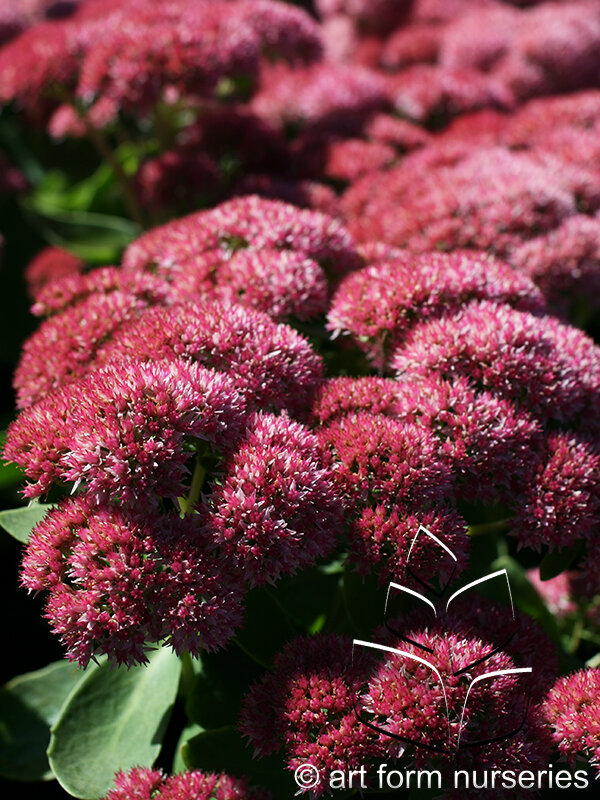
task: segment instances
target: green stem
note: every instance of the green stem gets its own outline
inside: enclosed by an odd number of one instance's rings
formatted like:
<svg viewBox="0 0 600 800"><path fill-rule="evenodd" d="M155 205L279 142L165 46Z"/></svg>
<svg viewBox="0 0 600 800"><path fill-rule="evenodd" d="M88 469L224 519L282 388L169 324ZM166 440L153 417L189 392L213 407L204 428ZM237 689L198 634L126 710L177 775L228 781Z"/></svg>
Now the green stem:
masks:
<svg viewBox="0 0 600 800"><path fill-rule="evenodd" d="M233 637L233 642L239 647L241 651L253 661L260 666L267 669L271 669L272 665L263 660L247 649L241 642L237 637Z"/></svg>
<svg viewBox="0 0 600 800"><path fill-rule="evenodd" d="M74 109L84 126L88 137L100 155L111 167L122 189L124 202L131 217L141 228L146 228L144 218L129 177L125 172L122 166L109 145L102 131L94 126L86 111L78 105L74 96L65 88L61 86L56 88L56 93L62 101L68 104Z"/></svg>
<svg viewBox="0 0 600 800"><path fill-rule="evenodd" d="M568 653L573 654L577 651L582 638L582 634L584 633L584 625L582 620L578 619L575 624L568 644L567 651Z"/></svg>
<svg viewBox="0 0 600 800"><path fill-rule="evenodd" d="M197 453L195 465L189 492L187 498L179 498L181 517L183 517L187 514L192 512L200 498L204 481L206 477L206 470L202 463L201 455Z"/></svg>
<svg viewBox="0 0 600 800"><path fill-rule="evenodd" d="M195 678L195 673L194 668L190 654L187 652L183 652L180 657L182 666L181 670L180 687L180 694L188 698L194 684Z"/></svg>
<svg viewBox="0 0 600 800"><path fill-rule="evenodd" d="M470 526L468 531L470 536L476 536L493 534L505 532L509 530L512 522L512 517L504 519Z"/></svg>

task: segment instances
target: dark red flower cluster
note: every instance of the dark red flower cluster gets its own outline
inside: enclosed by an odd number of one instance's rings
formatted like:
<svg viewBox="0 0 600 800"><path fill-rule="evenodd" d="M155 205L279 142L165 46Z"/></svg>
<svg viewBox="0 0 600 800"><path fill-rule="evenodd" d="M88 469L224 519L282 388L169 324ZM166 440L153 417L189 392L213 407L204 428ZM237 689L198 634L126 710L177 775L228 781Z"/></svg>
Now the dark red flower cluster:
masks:
<svg viewBox="0 0 600 800"><path fill-rule="evenodd" d="M367 764L369 777L374 774L374 766L403 756L406 765L443 767L448 752L452 752L452 767L466 767L475 756L479 765L492 764L497 768L537 768L546 762L549 742L538 710L540 691L533 690L534 701L529 713L519 684L522 674L501 674L522 664L538 646L549 647L546 637L530 622L518 620L519 633L503 653L482 638L482 628L507 633L508 615L499 609L484 610L479 603L461 610L461 620L446 617L425 628L406 618L391 625L403 627L402 636L379 630L375 642L383 641L381 649L366 648L348 638L329 634L292 640L276 658L273 669L252 688L245 699L240 728L260 756L283 748L288 770L308 763L317 769L321 780L312 790L318 798L327 792L332 770L350 770ZM461 738L484 741L521 727L519 733L503 742L487 743L476 749L455 749ZM552 667L540 684L542 693L553 673ZM492 672L487 681L476 678Z"/></svg>
<svg viewBox="0 0 600 800"><path fill-rule="evenodd" d="M15 102L30 113L39 113L45 102L61 113L70 96L87 108L93 124L104 125L123 111L147 115L158 102L174 103L181 98L210 98L235 89L237 82L255 81L263 52L292 61L312 61L320 55L321 49L318 27L305 12L286 4L265 0L237 0L235 7L226 0L193 2L177 0L157 4L152 0L136 0L125 7L110 0L88 0L71 18L39 24L24 32L0 51L0 99L4 102Z"/></svg>
<svg viewBox="0 0 600 800"><path fill-rule="evenodd" d="M162 800L270 800L271 794L265 790L250 788L246 781L231 777L225 774L204 773L199 771L184 772L168 777L159 770L143 767L137 767L125 772L119 772L115 778L115 786L103 800Z"/></svg>

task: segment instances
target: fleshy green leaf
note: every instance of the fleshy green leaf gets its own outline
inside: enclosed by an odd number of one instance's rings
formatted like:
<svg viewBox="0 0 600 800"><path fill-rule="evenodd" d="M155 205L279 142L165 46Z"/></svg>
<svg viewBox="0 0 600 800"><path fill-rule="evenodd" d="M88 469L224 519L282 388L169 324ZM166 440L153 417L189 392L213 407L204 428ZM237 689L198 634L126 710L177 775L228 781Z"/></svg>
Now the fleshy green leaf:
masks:
<svg viewBox="0 0 600 800"><path fill-rule="evenodd" d="M251 746L246 746L238 731L231 725L219 729L203 732L195 736L185 743L182 748L183 759L188 769L198 769L213 772L224 771L236 777L247 777L251 784L264 786L272 790L276 798L292 798L297 790L291 775L285 768L285 763L281 754L262 758L253 758Z"/></svg>
<svg viewBox="0 0 600 800"><path fill-rule="evenodd" d="M187 743L191 739L200 733L202 733L204 729L200 726L194 723L190 723L183 729L175 749L175 755L173 761L171 772L174 774L185 772L187 769L183 756L183 748Z"/></svg>
<svg viewBox="0 0 600 800"><path fill-rule="evenodd" d="M540 566L540 577L542 581L550 580L569 568L583 552L583 543L581 540L574 543L572 546L549 552L543 557Z"/></svg>
<svg viewBox="0 0 600 800"><path fill-rule="evenodd" d="M50 780L54 777L49 767L46 751L50 738L50 728L58 718L62 704L71 690L84 676L85 672L66 660L49 664L46 668L18 676L0 689L0 776L11 780L30 781Z"/></svg>
<svg viewBox="0 0 600 800"><path fill-rule="evenodd" d="M168 648L161 648L149 654L149 664L115 668L107 663L91 669L68 698L53 729L48 754L51 767L59 782L65 790L76 797L91 800L104 796L110 790L116 771L129 769L134 766L151 766L160 752L162 741L176 696L179 681L181 662Z"/></svg>
<svg viewBox="0 0 600 800"><path fill-rule="evenodd" d="M245 607L245 623L235 639L245 653L258 663L264 666L269 666L274 656L288 639L292 638L299 633L297 629L277 600L275 594L266 589L255 589L246 594Z"/></svg>
<svg viewBox="0 0 600 800"><path fill-rule="evenodd" d="M219 728L236 722L239 717L242 699L249 686L260 676L261 670L251 658L236 648L237 652L233 652L229 649L221 652L202 656L202 668L195 678L186 701L185 711L189 719L206 729Z"/></svg>
<svg viewBox="0 0 600 800"><path fill-rule="evenodd" d="M34 502L28 506L7 510L0 512L0 526L8 533L20 542L26 543L28 540L33 529L45 516L51 505Z"/></svg>

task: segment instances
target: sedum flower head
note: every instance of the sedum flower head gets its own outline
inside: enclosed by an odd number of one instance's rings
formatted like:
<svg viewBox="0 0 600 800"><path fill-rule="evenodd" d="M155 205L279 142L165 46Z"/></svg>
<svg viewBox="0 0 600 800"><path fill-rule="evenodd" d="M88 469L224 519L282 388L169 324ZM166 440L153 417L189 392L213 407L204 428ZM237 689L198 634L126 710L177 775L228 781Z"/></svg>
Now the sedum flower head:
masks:
<svg viewBox="0 0 600 800"><path fill-rule="evenodd" d="M562 755L566 756L572 763L579 754L587 758L600 771L600 718L598 700L600 693L600 669L584 669L559 678L548 694L543 705L544 716L550 728L553 741Z"/></svg>
<svg viewBox="0 0 600 800"><path fill-rule="evenodd" d="M460 374L498 396L514 401L541 418L573 422L597 403L600 374L600 359L597 348L589 338L579 330L562 324L550 317L539 317L504 306L482 301L469 304L453 315L416 326L392 358L392 364L399 378L429 374L432 370L448 379Z"/></svg>
<svg viewBox="0 0 600 800"><path fill-rule="evenodd" d="M186 651L197 656L201 649L215 649L225 644L241 621L241 581L228 565L208 551L197 518L160 515L116 508L108 505L94 506L84 499L65 500L50 511L34 531L25 551L21 581L30 590L45 590L49 592L45 613L53 630L65 644L68 657L84 667L94 657L103 653L116 663L131 664L146 661L145 648L163 640L178 653Z"/></svg>
<svg viewBox="0 0 600 800"><path fill-rule="evenodd" d="M306 428L282 415L258 414L249 425L245 438L223 463L221 480L212 492L206 520L210 534L226 555L230 556L251 584L273 582L283 574L293 573L332 551L341 525L341 500L338 496L332 472L331 460L321 447L318 438Z"/></svg>
<svg viewBox="0 0 600 800"><path fill-rule="evenodd" d="M121 111L133 111L144 115L159 101L195 97L209 98L218 95L224 80L233 87L241 79L256 81L262 52L291 61L309 62L319 57L321 49L318 27L303 10L269 0L214 0L171 0L158 6L151 0L136 0L125 7L103 0L92 0L70 19L40 24L13 40L0 55L0 101L15 101L29 111L37 111L36 106L47 100L61 112L66 108L57 104L56 88L66 89L90 109L90 119L101 125L111 121Z"/></svg>
<svg viewBox="0 0 600 800"><path fill-rule="evenodd" d="M543 311L544 303L533 283L504 264L483 254L464 252L449 253L429 253L418 256L405 254L392 260L359 270L344 279L334 295L328 315L328 328L336 335L343 333L349 334L380 368L385 365L385 356L401 343L409 329L417 323L433 316L439 316L472 300L485 300L510 304L521 310L535 312Z"/></svg>
<svg viewBox="0 0 600 800"><path fill-rule="evenodd" d="M177 305L169 308L152 308L119 329L113 339L100 347L97 356L97 365L122 357L148 360L182 358L230 375L239 391L251 405L260 408L288 409L294 415L305 415L313 395L322 378L322 362L307 340L287 325L278 324L261 312L225 303Z"/></svg>
<svg viewBox="0 0 600 800"><path fill-rule="evenodd" d="M311 764L319 770L322 779L333 770L359 767L378 754L376 738L357 718L354 709L354 697L368 674L370 659L359 652L353 658L351 639L334 634L295 638L276 656L272 672L268 673L252 687L244 700L240 728L259 756L267 755L284 746L288 770L293 770L302 764ZM316 796L323 794L323 781L314 789Z"/></svg>
<svg viewBox="0 0 600 800"><path fill-rule="evenodd" d="M119 273L118 283L129 288L93 293L45 321L24 345L20 362L15 373L14 383L20 408L31 405L53 389L83 377L113 360L127 359L148 360L185 358L233 375L238 389L254 404L289 409L298 414L304 413L321 379L322 367L321 359L302 336L286 325L279 325L261 312L226 303L175 304L168 307L151 306L162 298L170 302L171 290L165 282L149 275ZM59 301L72 290L59 288Z"/></svg>
<svg viewBox="0 0 600 800"><path fill-rule="evenodd" d="M520 543L539 550L546 545L551 549L571 546L578 539L593 539L600 522L600 457L596 447L591 443L569 433L553 432L548 435L543 461L531 478L523 487L521 504L514 517L512 531L518 538Z"/></svg>
<svg viewBox="0 0 600 800"><path fill-rule="evenodd" d="M352 238L337 220L315 211L303 210L282 202L251 195L233 199L213 209L196 213L154 229L133 242L125 252L123 263L126 272L145 270L153 272L192 293L208 294L221 291L242 303L260 308L278 318L291 314L307 317L323 310L325 280L337 278L361 265Z"/></svg>
<svg viewBox="0 0 600 800"><path fill-rule="evenodd" d="M55 481L72 483L99 499L115 496L130 500L145 494L176 497L184 492L190 448L189 443L199 439L220 445L228 444L241 433L245 406L232 380L226 376L180 359L145 362L126 360L116 362L48 395L22 412L10 428L5 449L5 457L20 465L31 482L24 490L25 496L34 497L46 492ZM39 430L40 421L52 419L56 422Z"/></svg>
<svg viewBox="0 0 600 800"><path fill-rule="evenodd" d="M84 262L78 257L62 248L50 246L42 249L26 266L24 275L30 297L37 299L39 293L49 284L65 277L80 274L84 268Z"/></svg>
<svg viewBox="0 0 600 800"><path fill-rule="evenodd" d="M223 773L217 774L198 771L184 772L167 777L162 771L145 767L136 767L126 772L119 772L115 777L115 787L106 796L104 800L164 800L269 800L270 794L266 791L249 787L246 780L231 777Z"/></svg>

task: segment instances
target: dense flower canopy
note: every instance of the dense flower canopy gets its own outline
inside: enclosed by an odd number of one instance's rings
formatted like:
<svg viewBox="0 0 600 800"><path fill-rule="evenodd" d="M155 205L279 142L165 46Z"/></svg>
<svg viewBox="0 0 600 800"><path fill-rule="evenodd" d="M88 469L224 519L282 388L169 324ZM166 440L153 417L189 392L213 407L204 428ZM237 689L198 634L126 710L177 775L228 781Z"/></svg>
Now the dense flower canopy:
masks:
<svg viewBox="0 0 600 800"><path fill-rule="evenodd" d="M600 634L600 296L600 0L0 0L0 237L5 283L2 374L12 371L16 418L9 386L1 453L12 465L0 471L0 500L10 506L0 524L23 543L20 588L43 595L43 615L70 661L90 669L65 700L38 761L65 786L55 743L73 701L110 671L111 681L172 671L172 695L155 726L139 723L141 757L117 762L106 752L105 800L248 800L332 794L332 771L402 767L532 772L585 759L598 769L600 742L596 715ZM162 692L128 694L152 710ZM496 785L501 800L530 794ZM444 800L475 796L445 787ZM303 784L306 767L317 770L317 784ZM40 734L46 717L30 699ZM19 697L19 679L1 690ZM38 682L62 663L25 679ZM105 719L91 708L86 726ZM5 735L0 738L0 778L4 765Z"/></svg>

